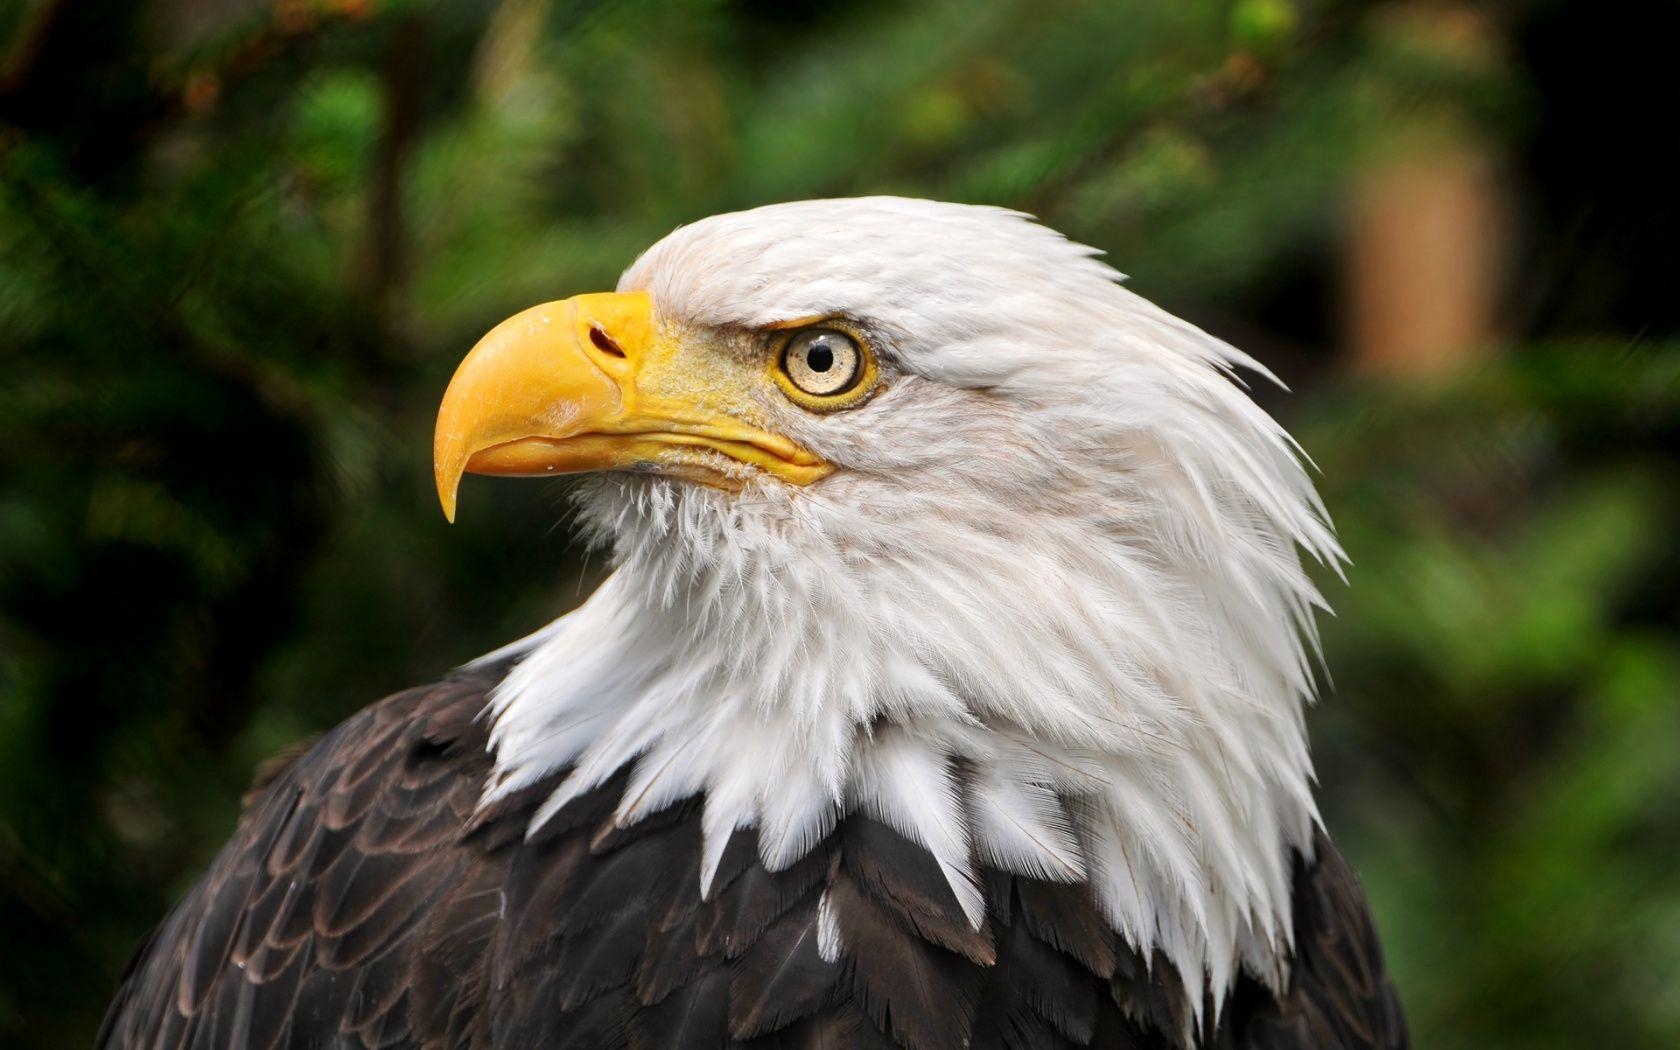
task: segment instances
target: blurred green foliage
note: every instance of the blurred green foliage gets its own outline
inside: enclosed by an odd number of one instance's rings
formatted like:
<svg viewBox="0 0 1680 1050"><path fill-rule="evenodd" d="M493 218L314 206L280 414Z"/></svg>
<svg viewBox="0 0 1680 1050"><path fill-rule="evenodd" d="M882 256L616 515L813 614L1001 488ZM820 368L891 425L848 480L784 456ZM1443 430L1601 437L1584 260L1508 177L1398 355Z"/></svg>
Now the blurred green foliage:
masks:
<svg viewBox="0 0 1680 1050"><path fill-rule="evenodd" d="M12 0L0 16L0 805L0 1043L48 1048L87 1042L126 954L220 846L255 764L371 701L532 629L575 602L600 572L568 538L561 487L476 483L453 530L437 514L427 463L431 412L455 360L489 325L529 303L599 287L670 226L721 210L798 197L890 192L1016 205L1109 252L1141 290L1252 350L1305 392L1275 406L1315 455L1354 564L1325 639L1336 688L1314 717L1328 820L1366 876L1421 1047L1673 1046L1680 1038L1680 732L1675 463L1680 401L1671 260L1674 135L1614 106L1674 19L1664 10L1621 22L1556 2L1506 7L1492 48L1425 47L1407 28L1407 8L1321 1L806 3L299 0L146 5ZM1412 387L1344 377L1330 309L1345 192L1361 163L1444 130L1507 155L1529 184L1508 351L1465 376ZM1603 60L1587 92L1559 72L1584 51ZM1652 164L1614 153L1631 140L1653 146Z"/></svg>
<svg viewBox="0 0 1680 1050"><path fill-rule="evenodd" d="M1361 866L1422 1046L1509 1047L1664 1046L1680 1033L1680 762L1680 650L1675 629L1680 558L1673 525L1680 508L1672 441L1680 424L1680 347L1525 347L1520 360L1423 397L1345 390L1312 406L1296 432L1324 470L1324 490L1353 563L1324 640L1336 688L1315 715L1315 744L1329 819Z"/></svg>

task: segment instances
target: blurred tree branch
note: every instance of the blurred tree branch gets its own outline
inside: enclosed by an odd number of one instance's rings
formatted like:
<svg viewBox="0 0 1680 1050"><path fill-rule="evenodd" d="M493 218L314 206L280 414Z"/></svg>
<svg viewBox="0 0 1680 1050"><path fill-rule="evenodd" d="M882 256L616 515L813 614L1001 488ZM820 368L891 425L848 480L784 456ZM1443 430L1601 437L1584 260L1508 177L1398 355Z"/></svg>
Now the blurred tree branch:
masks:
<svg viewBox="0 0 1680 1050"><path fill-rule="evenodd" d="M392 347L404 340L408 244L404 224L404 171L419 125L419 101L425 64L426 24L419 16L409 15L399 18L391 33L383 71L384 113L374 172L369 227L369 292L376 309L385 338L365 344L370 347Z"/></svg>

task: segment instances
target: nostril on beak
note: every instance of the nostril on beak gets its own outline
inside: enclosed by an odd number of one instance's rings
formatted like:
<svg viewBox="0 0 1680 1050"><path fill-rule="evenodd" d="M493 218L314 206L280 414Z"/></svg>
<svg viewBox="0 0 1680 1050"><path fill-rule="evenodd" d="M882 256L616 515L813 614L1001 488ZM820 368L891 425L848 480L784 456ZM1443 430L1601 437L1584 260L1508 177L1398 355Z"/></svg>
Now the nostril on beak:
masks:
<svg viewBox="0 0 1680 1050"><path fill-rule="evenodd" d="M591 324L589 332L591 343L600 351L614 358L625 359L625 353L615 340L599 325Z"/></svg>

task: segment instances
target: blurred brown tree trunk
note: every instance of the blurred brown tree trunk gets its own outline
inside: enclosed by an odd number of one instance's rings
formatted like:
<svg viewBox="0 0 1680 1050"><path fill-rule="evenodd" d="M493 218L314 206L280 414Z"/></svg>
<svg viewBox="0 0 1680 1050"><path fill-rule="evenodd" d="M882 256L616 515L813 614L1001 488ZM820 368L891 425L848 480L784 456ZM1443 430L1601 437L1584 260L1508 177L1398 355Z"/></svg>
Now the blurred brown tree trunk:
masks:
<svg viewBox="0 0 1680 1050"><path fill-rule="evenodd" d="M1423 376L1455 370L1487 353L1496 342L1500 278L1506 237L1498 184L1489 158L1471 147L1445 148L1380 164L1362 175L1354 190L1350 241L1347 251L1347 338L1357 370L1387 374Z"/></svg>
<svg viewBox="0 0 1680 1050"><path fill-rule="evenodd" d="M1454 372L1490 353L1499 338L1499 312L1510 231L1498 149L1487 136L1465 126L1464 117L1425 105L1396 119L1352 185L1344 275L1344 337L1354 370L1400 377L1424 378ZM1430 53L1444 65L1483 66L1500 60L1496 27L1471 8L1411 2L1384 14L1386 31L1420 53Z"/></svg>

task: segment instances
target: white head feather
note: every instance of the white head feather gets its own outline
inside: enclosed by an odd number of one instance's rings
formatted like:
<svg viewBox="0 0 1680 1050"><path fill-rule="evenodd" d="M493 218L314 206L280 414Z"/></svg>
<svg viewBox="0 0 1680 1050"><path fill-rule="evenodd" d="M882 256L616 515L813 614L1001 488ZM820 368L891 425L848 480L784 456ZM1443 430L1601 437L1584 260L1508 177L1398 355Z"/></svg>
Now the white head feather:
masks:
<svg viewBox="0 0 1680 1050"><path fill-rule="evenodd" d="M672 232L627 270L619 289L650 291L659 318L682 325L751 328L802 317L844 315L869 334L891 382L862 407L821 416L783 405L777 426L840 470L806 489L764 478L738 495L655 476L601 475L579 487L582 521L615 549L616 571L582 607L513 648L525 655L494 697L495 798L569 765L573 768L537 819L633 762L619 818L627 823L696 792L704 793L705 885L732 830L756 825L765 864L778 869L797 859L853 808L881 818L934 853L975 923L984 907L974 873L983 865L1061 881L1089 880L1110 921L1140 950L1160 949L1184 977L1193 1005L1222 999L1240 966L1274 985L1284 980L1290 940L1290 853L1309 849L1317 817L1303 720L1319 596L1296 552L1339 566L1341 553L1291 439L1232 380L1238 366L1269 375L1245 355L1126 290L1093 252L1010 211L890 198L790 203L709 219ZM956 756L978 772L962 786L953 777Z"/></svg>

